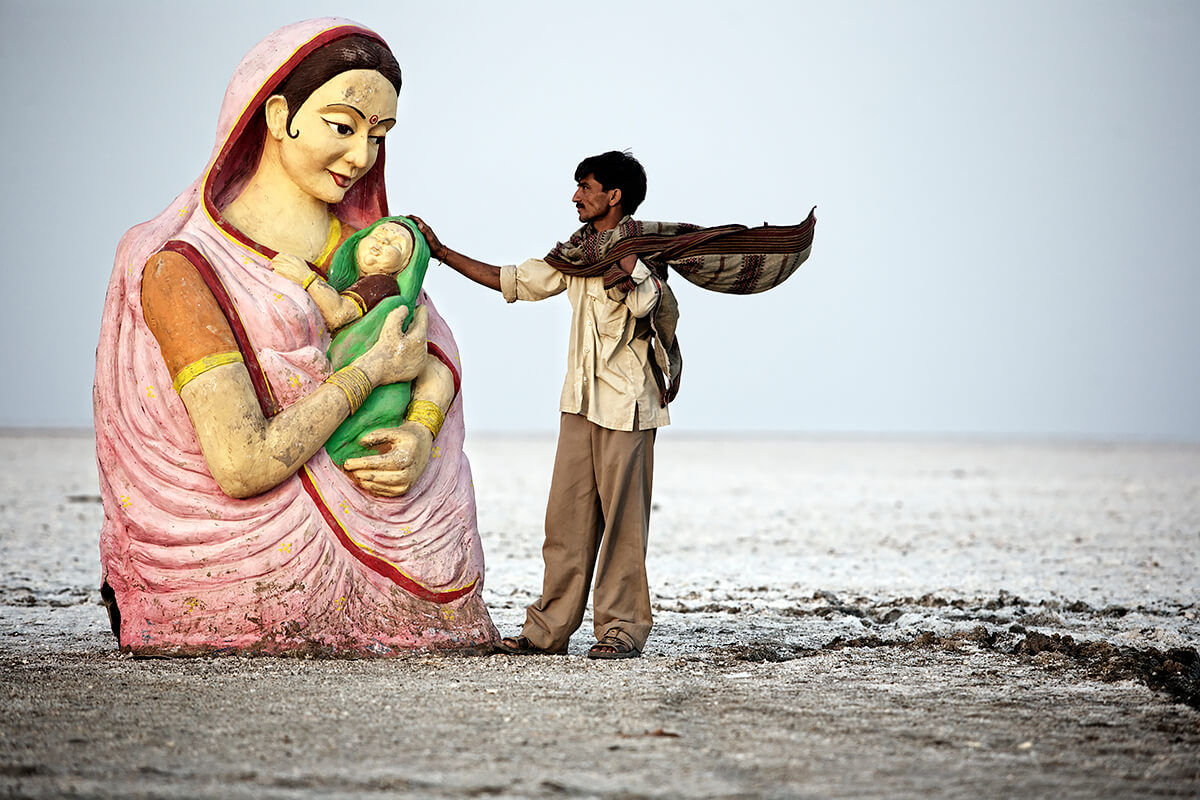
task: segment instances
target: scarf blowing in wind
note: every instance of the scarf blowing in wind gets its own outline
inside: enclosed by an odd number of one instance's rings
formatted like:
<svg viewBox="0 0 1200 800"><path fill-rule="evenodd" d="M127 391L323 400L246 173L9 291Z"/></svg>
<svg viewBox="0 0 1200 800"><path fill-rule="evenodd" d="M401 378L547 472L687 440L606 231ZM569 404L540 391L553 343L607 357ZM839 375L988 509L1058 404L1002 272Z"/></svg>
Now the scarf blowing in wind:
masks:
<svg viewBox="0 0 1200 800"><path fill-rule="evenodd" d="M734 224L707 228L685 223L641 222L625 216L613 230L598 232L589 224L582 227L565 243L558 243L544 260L563 274L574 277L603 277L606 289L631 287L629 276L619 267L620 260L631 253L643 261L660 281L660 298L652 319L655 359L663 378L661 402L665 405L677 395L683 362L675 332L679 317L678 304L667 282L667 266L695 285L714 291L729 294L751 294L765 291L782 283L807 259L811 249L816 220L814 207L804 222L797 225L749 227Z"/></svg>

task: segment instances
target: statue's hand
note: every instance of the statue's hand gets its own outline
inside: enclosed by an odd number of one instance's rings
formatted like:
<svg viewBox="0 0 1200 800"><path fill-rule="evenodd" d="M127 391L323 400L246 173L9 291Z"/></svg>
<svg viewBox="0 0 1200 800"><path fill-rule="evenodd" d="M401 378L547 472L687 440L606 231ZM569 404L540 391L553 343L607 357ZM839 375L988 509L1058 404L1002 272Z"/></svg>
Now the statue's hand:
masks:
<svg viewBox="0 0 1200 800"><path fill-rule="evenodd" d="M428 321L426 309L421 305L417 308L413 321L407 332L402 331L402 324L408 313L407 307L401 306L390 312L382 326L376 342L353 363L367 371L375 386L410 381L416 378L424 366L427 355L427 333Z"/></svg>
<svg viewBox="0 0 1200 800"><path fill-rule="evenodd" d="M280 253L271 260L271 267L275 273L296 283L303 285L313 271L304 260L294 255Z"/></svg>
<svg viewBox="0 0 1200 800"><path fill-rule="evenodd" d="M362 446L381 450L380 454L347 459L343 465L355 482L366 491L382 496L393 497L405 494L423 473L429 461L433 442L433 435L424 425L414 422L405 422L400 427L374 430L365 435L358 441Z"/></svg>

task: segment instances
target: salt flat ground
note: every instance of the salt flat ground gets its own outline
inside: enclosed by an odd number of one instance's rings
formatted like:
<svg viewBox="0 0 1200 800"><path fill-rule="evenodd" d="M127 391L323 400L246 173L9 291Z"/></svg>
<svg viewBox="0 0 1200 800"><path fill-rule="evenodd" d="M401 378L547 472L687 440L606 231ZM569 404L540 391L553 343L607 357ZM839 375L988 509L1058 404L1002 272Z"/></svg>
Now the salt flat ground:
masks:
<svg viewBox="0 0 1200 800"><path fill-rule="evenodd" d="M117 653L98 596L97 536L102 516L90 436L5 435L0 445L0 797L537 797L541 798L1200 797L1200 606L1200 446L685 436L668 430L659 437L650 557L656 624L644 658L622 662L589 662L590 619L563 657L451 657L421 654L393 660L325 661L237 657L139 661ZM474 437L469 440L488 567L485 595L501 631L514 633L539 586L541 521L554 446L552 437Z"/></svg>

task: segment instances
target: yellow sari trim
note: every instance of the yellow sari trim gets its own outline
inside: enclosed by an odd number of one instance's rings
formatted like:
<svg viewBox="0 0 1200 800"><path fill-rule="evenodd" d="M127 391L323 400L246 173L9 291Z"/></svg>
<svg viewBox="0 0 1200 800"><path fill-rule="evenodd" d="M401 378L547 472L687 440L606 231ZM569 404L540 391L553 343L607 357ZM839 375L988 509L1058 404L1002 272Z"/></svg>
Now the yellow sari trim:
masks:
<svg viewBox="0 0 1200 800"><path fill-rule="evenodd" d="M234 351L206 356L184 367L178 374L174 380L173 386L177 394L186 385L200 375L217 367L234 363L244 363L243 355L239 352Z"/></svg>
<svg viewBox="0 0 1200 800"><path fill-rule="evenodd" d="M348 289L342 292L342 296L348 298L354 302L359 312L360 317L365 316L368 310L364 299L355 292Z"/></svg>
<svg viewBox="0 0 1200 800"><path fill-rule="evenodd" d="M330 230L326 242L322 251L317 260L313 263L317 266L323 266L333 253L341 236L341 224L337 217L330 215Z"/></svg>

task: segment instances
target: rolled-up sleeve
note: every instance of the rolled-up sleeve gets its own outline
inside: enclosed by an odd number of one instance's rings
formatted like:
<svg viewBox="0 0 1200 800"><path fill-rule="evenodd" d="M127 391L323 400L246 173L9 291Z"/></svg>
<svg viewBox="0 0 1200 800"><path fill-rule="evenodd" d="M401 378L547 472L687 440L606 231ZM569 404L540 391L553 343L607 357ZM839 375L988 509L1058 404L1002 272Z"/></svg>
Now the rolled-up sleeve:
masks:
<svg viewBox="0 0 1200 800"><path fill-rule="evenodd" d="M501 291L505 300L510 303L520 300L529 301L541 300L561 293L566 287L566 280L564 275L541 259L529 259L518 265L501 267L500 275Z"/></svg>
<svg viewBox="0 0 1200 800"><path fill-rule="evenodd" d="M635 318L643 318L652 312L659 298L660 292L657 281L649 269L642 261L638 260L630 275L634 287L626 292L614 289L608 292L610 299L624 303ZM623 294L623 296L614 296L614 293Z"/></svg>

